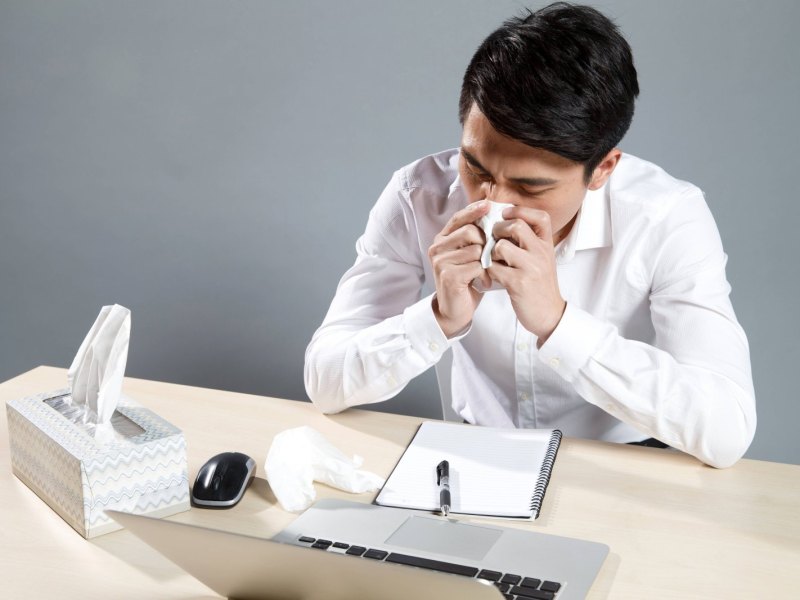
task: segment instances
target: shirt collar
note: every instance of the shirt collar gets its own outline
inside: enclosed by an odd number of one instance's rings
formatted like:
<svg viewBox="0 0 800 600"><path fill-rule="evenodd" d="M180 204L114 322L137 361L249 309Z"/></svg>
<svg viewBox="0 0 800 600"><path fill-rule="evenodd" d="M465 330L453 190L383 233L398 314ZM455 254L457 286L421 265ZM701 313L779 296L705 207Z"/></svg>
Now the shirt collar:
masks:
<svg viewBox="0 0 800 600"><path fill-rule="evenodd" d="M600 189L587 191L575 222L568 236L556 246L556 255L558 263L571 261L577 251L612 246L610 207L608 192L608 186L606 182Z"/></svg>

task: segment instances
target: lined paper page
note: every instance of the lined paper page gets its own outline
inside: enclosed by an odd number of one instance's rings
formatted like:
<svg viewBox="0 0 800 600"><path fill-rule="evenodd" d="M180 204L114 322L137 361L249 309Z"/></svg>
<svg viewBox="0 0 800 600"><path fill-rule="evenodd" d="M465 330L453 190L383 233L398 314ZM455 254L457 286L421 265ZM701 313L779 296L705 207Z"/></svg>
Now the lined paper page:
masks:
<svg viewBox="0 0 800 600"><path fill-rule="evenodd" d="M439 509L439 496L436 478L436 466L443 460L448 460L450 465L451 511L457 513L511 517L531 517L531 502L553 430L505 429L437 422L424 422L378 496L376 504L435 511Z"/></svg>

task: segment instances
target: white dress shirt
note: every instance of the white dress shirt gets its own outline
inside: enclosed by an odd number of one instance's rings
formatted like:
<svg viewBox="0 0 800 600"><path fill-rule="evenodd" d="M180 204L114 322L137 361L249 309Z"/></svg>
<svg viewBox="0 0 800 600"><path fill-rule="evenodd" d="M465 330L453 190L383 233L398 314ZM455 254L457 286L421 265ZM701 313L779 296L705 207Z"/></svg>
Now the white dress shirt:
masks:
<svg viewBox="0 0 800 600"><path fill-rule="evenodd" d="M337 412L352 406L382 401L396 395L411 379L437 363L448 348L453 350L452 408L467 421L486 426L560 429L568 436L625 442L654 437L717 468L731 465L743 455L755 435L756 415L747 339L733 312L725 272L726 259L716 225L699 189L634 156L625 153L603 189L588 191L571 232L555 249L559 287L568 306L557 328L538 350L536 337L519 324L505 289L486 292L466 333L447 340L433 315L434 278L426 252L451 215L468 204L458 177L458 150L449 150L420 160L396 172L371 212L365 232L357 242L357 261L343 276L326 317L306 350L305 383L308 396L323 412Z"/></svg>

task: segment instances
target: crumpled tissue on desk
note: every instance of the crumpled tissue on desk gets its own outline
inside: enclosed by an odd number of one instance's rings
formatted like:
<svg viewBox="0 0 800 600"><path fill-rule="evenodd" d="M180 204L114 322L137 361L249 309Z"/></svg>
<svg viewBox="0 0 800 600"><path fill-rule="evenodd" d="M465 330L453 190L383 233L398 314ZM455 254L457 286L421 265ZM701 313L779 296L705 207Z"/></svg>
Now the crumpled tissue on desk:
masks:
<svg viewBox="0 0 800 600"><path fill-rule="evenodd" d="M275 436L264 465L267 479L273 492L284 510L295 512L303 511L311 505L317 496L312 482L317 481L347 492L360 493L375 491L383 485L386 480L373 473L358 469L363 463L363 458L357 455L350 459L328 441L322 434L307 425L283 431Z"/></svg>

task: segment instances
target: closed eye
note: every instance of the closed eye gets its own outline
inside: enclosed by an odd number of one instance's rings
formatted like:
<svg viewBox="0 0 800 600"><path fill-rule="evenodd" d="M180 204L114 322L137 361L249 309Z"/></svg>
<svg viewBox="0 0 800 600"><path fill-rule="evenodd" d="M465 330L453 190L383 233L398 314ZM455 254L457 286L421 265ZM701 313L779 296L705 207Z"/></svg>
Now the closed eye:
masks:
<svg viewBox="0 0 800 600"><path fill-rule="evenodd" d="M468 165L466 170L469 176L473 178L478 179L482 181L487 181L491 180L491 175L485 172L477 171Z"/></svg>
<svg viewBox="0 0 800 600"><path fill-rule="evenodd" d="M537 197L541 196L554 188L549 188L533 190L529 188L522 187L517 189L520 195L528 197Z"/></svg>
<svg viewBox="0 0 800 600"><path fill-rule="evenodd" d="M484 181L488 181L491 180L491 174L468 152L464 148L460 148L460 152L466 164L466 169L467 173L470 177Z"/></svg>

